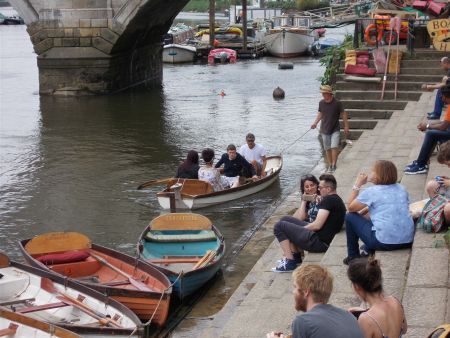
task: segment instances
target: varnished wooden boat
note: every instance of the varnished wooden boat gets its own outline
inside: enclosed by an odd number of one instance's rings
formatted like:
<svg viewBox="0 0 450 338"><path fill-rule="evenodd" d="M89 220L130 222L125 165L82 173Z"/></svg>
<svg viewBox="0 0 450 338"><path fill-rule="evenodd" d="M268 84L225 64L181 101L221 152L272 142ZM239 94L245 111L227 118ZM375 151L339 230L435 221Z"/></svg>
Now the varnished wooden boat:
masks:
<svg viewBox="0 0 450 338"><path fill-rule="evenodd" d="M120 303L92 289L50 272L9 260L6 255L0 254L0 308L5 311L0 312L0 317L10 320L19 320L25 325L34 324L30 326L35 329L52 330L56 333L61 331L61 337L72 337L66 330L74 331L84 337L105 337L113 335L117 337L144 337L145 331L138 317L129 309ZM46 337L45 332L35 335L39 337ZM13 315L7 311L14 311L18 316ZM35 337L30 334L21 337ZM28 318L20 318L22 314ZM24 331L30 333L32 329Z"/></svg>
<svg viewBox="0 0 450 338"><path fill-rule="evenodd" d="M55 337L66 338L81 338L81 336L73 332L48 323L31 318L16 312L10 311L5 308L0 308L0 336L9 336L17 338L28 338L32 337L49 338Z"/></svg>
<svg viewBox="0 0 450 338"><path fill-rule="evenodd" d="M138 245L138 251L141 257L153 264L169 278L173 284L173 291L181 299L193 293L207 283L217 273L221 266L225 251L225 243L222 235L209 219L202 215L189 213L173 213L160 216L151 221L147 228L142 232Z"/></svg>
<svg viewBox="0 0 450 338"><path fill-rule="evenodd" d="M162 208L166 209L170 209L170 200L172 193L175 193L175 201L177 209L196 209L226 202L247 196L258 192L270 186L278 177L282 168L282 156L271 156L267 158L266 171L267 175L256 182L251 181L238 187L215 192L209 183L201 180L183 179L179 179L175 178L168 181L166 189L157 193L158 201ZM175 192L177 186L179 187L179 191Z"/></svg>
<svg viewBox="0 0 450 338"><path fill-rule="evenodd" d="M41 235L20 242L20 247L27 262L32 265L71 279L96 290L122 303L136 313L139 318L145 321L152 319L152 323L163 326L168 316L171 291L170 283L166 276L153 266L140 259L135 258L120 252L91 243L90 239L85 235L74 232L55 232ZM82 260L69 262L64 258L78 253L85 254Z"/></svg>

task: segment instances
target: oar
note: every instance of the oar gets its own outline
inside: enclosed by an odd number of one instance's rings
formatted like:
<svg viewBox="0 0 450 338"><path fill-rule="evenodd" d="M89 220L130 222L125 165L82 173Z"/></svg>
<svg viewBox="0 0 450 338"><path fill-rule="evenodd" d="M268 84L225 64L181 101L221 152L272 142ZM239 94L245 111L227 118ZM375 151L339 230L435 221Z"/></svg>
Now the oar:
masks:
<svg viewBox="0 0 450 338"><path fill-rule="evenodd" d="M141 282L132 276L120 269L110 263L103 258L91 252L90 255L91 256L97 260L102 264L106 266L125 277L128 278L129 282L139 290L142 291L148 291L155 292L155 291L145 284Z"/></svg>
<svg viewBox="0 0 450 338"><path fill-rule="evenodd" d="M164 184L168 183L169 181L173 179L174 178L167 178L163 179L154 179L146 182L142 184L137 187L137 190L141 190L141 189L155 185Z"/></svg>
<svg viewBox="0 0 450 338"><path fill-rule="evenodd" d="M123 327L118 323L112 319L107 317L102 313L98 312L82 302L81 302L65 293L60 291L56 289L53 283L50 279L46 278L41 278L41 288L46 291L53 294L58 294L57 298L65 303L74 307L87 314L95 319L99 321L99 323L105 326L110 324L121 329Z"/></svg>

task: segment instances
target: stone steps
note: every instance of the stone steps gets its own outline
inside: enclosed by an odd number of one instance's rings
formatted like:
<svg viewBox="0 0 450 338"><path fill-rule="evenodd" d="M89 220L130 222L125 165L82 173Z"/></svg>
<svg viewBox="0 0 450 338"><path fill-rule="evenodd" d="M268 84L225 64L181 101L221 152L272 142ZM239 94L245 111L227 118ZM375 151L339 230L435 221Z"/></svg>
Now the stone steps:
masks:
<svg viewBox="0 0 450 338"><path fill-rule="evenodd" d="M365 82L347 81L338 81L335 86L341 90L367 90L371 91L376 90L381 90L383 85L383 80L378 83ZM400 91L417 91L417 92L421 91L422 82L397 81L397 90ZM387 90L395 90L395 85L394 78L390 80L386 81L385 88Z"/></svg>
<svg viewBox="0 0 450 338"><path fill-rule="evenodd" d="M361 90L340 90L340 89L335 92L336 99L337 98L340 100L348 100L357 99L362 97L368 100L380 100L381 94L381 90L371 91L366 90L362 92ZM415 101L419 100L422 91L397 91L397 100L404 101L408 100L409 101ZM386 91L385 89L384 96L384 100L394 100L394 91Z"/></svg>
<svg viewBox="0 0 450 338"><path fill-rule="evenodd" d="M400 63L401 67L401 69L406 68L416 68L433 69L437 66L439 67L440 58L435 58L437 59L422 60L412 59L402 59ZM375 68L374 60L373 59L369 59L369 68ZM346 61L341 61L340 64L340 68L344 70L345 62Z"/></svg>
<svg viewBox="0 0 450 338"><path fill-rule="evenodd" d="M388 119L390 118L392 114L392 110L378 109L345 109L348 114L350 119L360 119L364 118L365 120L378 119Z"/></svg>
<svg viewBox="0 0 450 338"><path fill-rule="evenodd" d="M377 120L373 119L371 120L361 119L357 119L349 118L349 127L351 131L359 129L374 129L377 123ZM341 119L340 124L342 130L344 127L343 121Z"/></svg>
<svg viewBox="0 0 450 338"><path fill-rule="evenodd" d="M405 101L397 100L398 101L388 100L380 101L379 99L375 100L363 100L365 99L353 100L346 99L341 101L345 109L367 109L371 110L373 109L378 110L376 109L395 110L403 110L406 105L409 101ZM364 98L364 93L366 92L361 92L361 98Z"/></svg>
<svg viewBox="0 0 450 338"><path fill-rule="evenodd" d="M429 83L440 82L445 74L441 69L440 74L436 75L430 74L404 74L402 73L398 74L398 81L401 82ZM342 70L337 76L337 81L344 81L347 74L344 74ZM391 81L395 80L395 74L387 74L387 81ZM383 79L383 74L377 74L376 76Z"/></svg>

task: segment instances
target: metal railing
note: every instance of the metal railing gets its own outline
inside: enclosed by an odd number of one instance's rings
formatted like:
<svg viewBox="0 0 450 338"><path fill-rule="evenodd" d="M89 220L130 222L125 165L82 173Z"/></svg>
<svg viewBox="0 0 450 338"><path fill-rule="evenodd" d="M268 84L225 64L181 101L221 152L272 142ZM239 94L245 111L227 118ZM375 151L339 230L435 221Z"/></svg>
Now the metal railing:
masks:
<svg viewBox="0 0 450 338"><path fill-rule="evenodd" d="M356 19L353 39L353 44L355 48L359 48L365 46L377 48L384 45L388 44L390 34L389 19L373 18L369 19ZM406 45L408 53L413 53L415 48L428 48L432 43L426 28L429 19L418 19L410 18L408 19L401 19L402 27L403 27L400 31L400 45ZM370 25L375 25L376 37L374 43L369 43L366 41L368 35L366 31ZM396 44L397 40L395 36L395 40L391 40L391 44Z"/></svg>

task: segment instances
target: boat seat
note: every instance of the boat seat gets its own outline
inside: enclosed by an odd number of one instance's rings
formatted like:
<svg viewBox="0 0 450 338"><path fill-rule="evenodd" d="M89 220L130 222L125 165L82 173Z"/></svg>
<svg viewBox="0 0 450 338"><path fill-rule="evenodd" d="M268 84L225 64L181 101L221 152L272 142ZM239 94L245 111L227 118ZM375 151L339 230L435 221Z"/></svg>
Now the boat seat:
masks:
<svg viewBox="0 0 450 338"><path fill-rule="evenodd" d="M159 231L151 231L147 232L146 236L146 240L154 242L199 242L216 241L216 236L213 230L203 230L196 233L181 233L171 232L170 234Z"/></svg>
<svg viewBox="0 0 450 338"><path fill-rule="evenodd" d="M190 195L194 196L208 194L213 192L213 189L210 183L205 181L192 179L171 179L167 184L167 188L169 188L175 184L180 183L182 184L181 193L182 194Z"/></svg>

